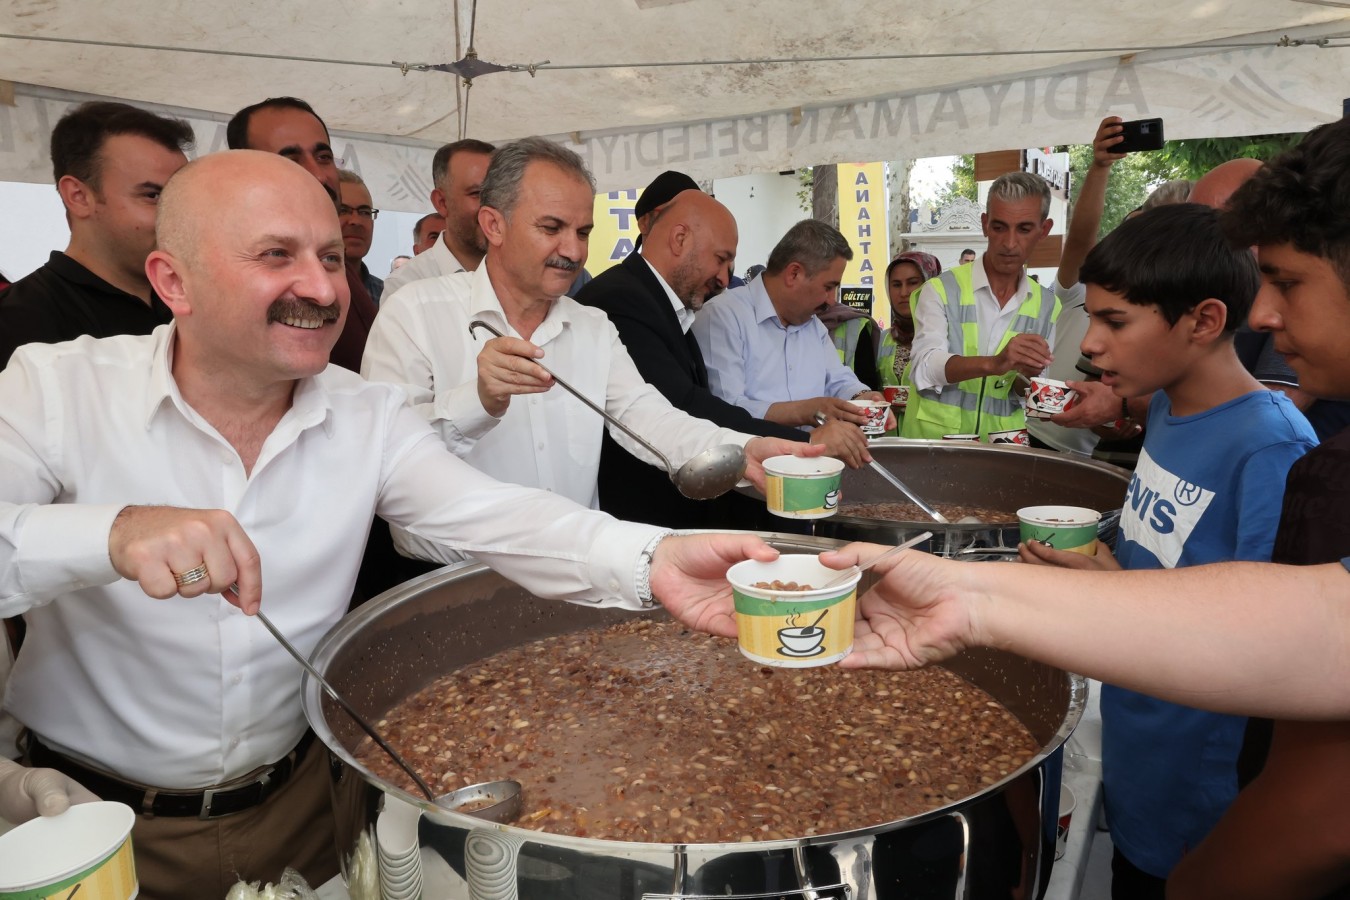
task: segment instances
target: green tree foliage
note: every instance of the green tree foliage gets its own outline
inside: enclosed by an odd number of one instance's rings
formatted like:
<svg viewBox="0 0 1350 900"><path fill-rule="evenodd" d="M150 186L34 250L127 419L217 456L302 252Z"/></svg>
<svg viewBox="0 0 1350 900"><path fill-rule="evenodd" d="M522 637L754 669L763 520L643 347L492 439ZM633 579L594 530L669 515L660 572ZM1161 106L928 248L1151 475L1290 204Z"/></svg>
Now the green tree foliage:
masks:
<svg viewBox="0 0 1350 900"><path fill-rule="evenodd" d="M964 155L957 158L952 170L952 180L938 195L935 201L935 206L939 208L947 205L956 198L964 198L974 202L978 201L978 191L974 173L974 155Z"/></svg>
<svg viewBox="0 0 1350 900"><path fill-rule="evenodd" d="M1153 154L1140 153L1130 155L1113 165L1107 187L1103 216L1098 235L1099 239L1111 231L1132 211L1143 203L1153 185L1180 176L1165 174L1157 170L1156 164L1148 158ZM1055 148L1060 152L1069 152L1071 172L1071 202L1076 204L1085 174L1092 163L1093 153L1090 144Z"/></svg>
<svg viewBox="0 0 1350 900"><path fill-rule="evenodd" d="M1182 178L1194 180L1221 163L1237 158L1252 158L1267 161L1297 144L1303 137L1302 132L1241 137L1192 139L1166 142L1163 149L1155 153L1139 155L1155 157L1154 164L1163 170L1174 173L1157 179Z"/></svg>

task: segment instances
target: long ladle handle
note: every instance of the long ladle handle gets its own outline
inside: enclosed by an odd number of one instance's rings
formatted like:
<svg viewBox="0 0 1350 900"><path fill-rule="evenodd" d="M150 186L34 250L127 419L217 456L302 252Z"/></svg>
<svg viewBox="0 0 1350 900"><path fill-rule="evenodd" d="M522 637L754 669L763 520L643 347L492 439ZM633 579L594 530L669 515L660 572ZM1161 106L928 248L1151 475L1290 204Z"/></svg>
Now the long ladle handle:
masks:
<svg viewBox="0 0 1350 900"><path fill-rule="evenodd" d="M947 518L930 506L901 480L878 462L874 458L869 464L871 468L877 472L885 480L907 497L924 512L940 524L951 524Z"/></svg>
<svg viewBox="0 0 1350 900"><path fill-rule="evenodd" d="M662 461L668 474L674 476L675 469L666 455L605 410L546 367L536 362L542 370L553 378L559 385L601 416L651 452ZM472 320L468 327L472 337L475 329L480 327L499 337L506 337L493 326L481 320Z"/></svg>
<svg viewBox="0 0 1350 900"><path fill-rule="evenodd" d="M281 633L260 609L255 615L275 638L306 671L320 684L329 696L351 716L354 721L376 742L378 746L412 778L418 788L430 802L435 802L435 796L427 783L409 764L331 685L298 651Z"/></svg>

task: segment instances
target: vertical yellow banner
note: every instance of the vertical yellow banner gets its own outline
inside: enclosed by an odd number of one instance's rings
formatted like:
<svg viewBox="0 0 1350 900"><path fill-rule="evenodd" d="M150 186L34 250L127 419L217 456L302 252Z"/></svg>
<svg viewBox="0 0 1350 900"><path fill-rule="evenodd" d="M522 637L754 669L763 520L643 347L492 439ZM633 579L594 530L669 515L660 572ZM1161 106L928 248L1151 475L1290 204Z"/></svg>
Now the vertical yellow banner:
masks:
<svg viewBox="0 0 1350 900"><path fill-rule="evenodd" d="M889 322L889 307L883 283L885 268L889 260L889 249L884 162L859 164L841 163L837 167L840 230L854 250L854 257L846 267L842 283L844 287L873 288L873 315L883 326Z"/></svg>
<svg viewBox="0 0 1350 900"><path fill-rule="evenodd" d="M621 190L596 195L594 202L594 227L590 235L587 269L594 277L619 262L633 251L633 245L639 233L633 209L640 192L636 190Z"/></svg>

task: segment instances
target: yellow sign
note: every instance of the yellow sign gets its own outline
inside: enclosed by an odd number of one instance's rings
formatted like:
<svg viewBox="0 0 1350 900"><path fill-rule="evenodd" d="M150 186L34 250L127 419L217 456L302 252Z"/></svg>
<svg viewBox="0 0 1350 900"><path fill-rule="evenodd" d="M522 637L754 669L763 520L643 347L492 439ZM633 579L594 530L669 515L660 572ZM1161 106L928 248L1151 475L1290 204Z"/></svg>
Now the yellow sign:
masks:
<svg viewBox="0 0 1350 900"><path fill-rule="evenodd" d="M589 251L586 267L593 277L619 262L632 252L634 243L639 233L633 208L641 191L631 189L598 194L594 198L594 226L589 239Z"/></svg>
<svg viewBox="0 0 1350 900"><path fill-rule="evenodd" d="M884 162L860 164L841 163L837 165L840 230L853 248L854 256L845 269L842 283L843 287L870 287L874 289L872 315L884 328L889 320L889 307L883 282L885 269L889 259L889 250Z"/></svg>

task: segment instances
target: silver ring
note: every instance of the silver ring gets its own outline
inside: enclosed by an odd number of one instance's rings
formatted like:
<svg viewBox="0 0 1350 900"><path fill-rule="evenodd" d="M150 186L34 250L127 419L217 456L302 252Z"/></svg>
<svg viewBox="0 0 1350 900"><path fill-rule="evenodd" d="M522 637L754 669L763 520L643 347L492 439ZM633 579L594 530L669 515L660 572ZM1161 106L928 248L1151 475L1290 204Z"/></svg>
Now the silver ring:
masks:
<svg viewBox="0 0 1350 900"><path fill-rule="evenodd" d="M824 426L827 422L827 417L822 411L818 411L814 414L813 419L817 425Z"/></svg>
<svg viewBox="0 0 1350 900"><path fill-rule="evenodd" d="M205 561L197 566L187 571L180 574L175 573L174 577L178 586L183 587L187 586L208 578L208 570Z"/></svg>

